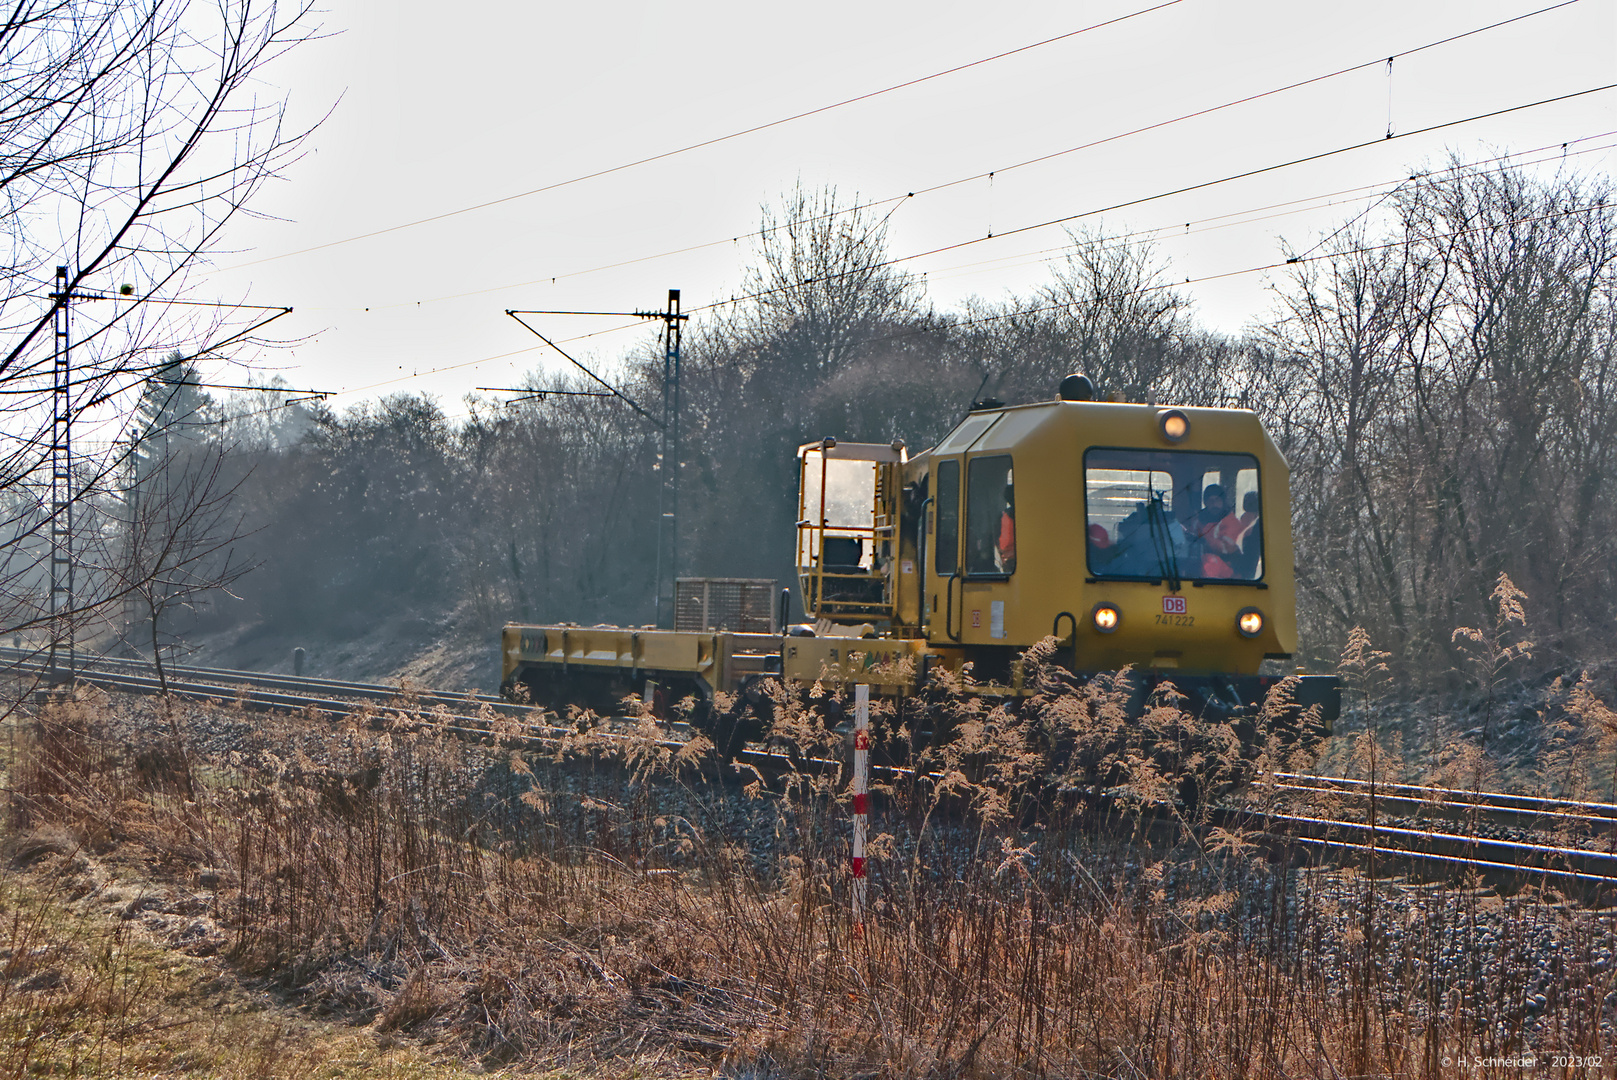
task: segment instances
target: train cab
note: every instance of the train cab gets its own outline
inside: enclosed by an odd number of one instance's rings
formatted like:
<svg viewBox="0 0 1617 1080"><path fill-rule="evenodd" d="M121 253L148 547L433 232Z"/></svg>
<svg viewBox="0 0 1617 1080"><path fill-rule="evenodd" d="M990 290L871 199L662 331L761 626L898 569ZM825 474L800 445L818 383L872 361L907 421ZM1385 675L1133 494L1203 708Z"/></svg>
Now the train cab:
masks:
<svg viewBox="0 0 1617 1080"><path fill-rule="evenodd" d="M1167 679L1196 696L1249 706L1289 668L1297 643L1287 463L1251 410L1108 403L1066 396L1059 400L1022 405L979 404L932 449L910 457L900 446L822 441L800 447L799 575L805 609L824 631L923 641L929 662L954 667L970 662L982 681L1014 686L1019 653L1053 633L1075 671L1100 672L1130 666L1150 681ZM1335 679L1311 679L1298 693L1335 713Z"/></svg>
<svg viewBox="0 0 1617 1080"><path fill-rule="evenodd" d="M1049 633L1072 643L1081 667L1104 671L1124 666L1203 672L1257 672L1264 659L1290 660L1295 640L1287 464L1251 411L1187 409L1080 401L1059 401L975 411L923 459L930 499L923 549L926 635L938 647L1023 649Z"/></svg>

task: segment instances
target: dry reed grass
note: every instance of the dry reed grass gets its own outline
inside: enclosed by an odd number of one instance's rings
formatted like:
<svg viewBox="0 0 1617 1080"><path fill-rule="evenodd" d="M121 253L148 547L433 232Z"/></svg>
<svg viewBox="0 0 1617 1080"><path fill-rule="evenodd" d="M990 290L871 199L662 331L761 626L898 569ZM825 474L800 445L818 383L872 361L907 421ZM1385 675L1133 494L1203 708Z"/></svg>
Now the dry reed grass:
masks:
<svg viewBox="0 0 1617 1080"><path fill-rule="evenodd" d="M216 754L181 746L183 723L149 723L137 738L110 706L84 701L47 708L26 745L12 783L11 830L57 829L93 850L125 851L200 889L218 948L237 969L351 1021L442 1041L472 1059L613 1073L657 1051L674 1065L742 1076L1443 1076L1445 1059L1567 1052L1609 1055L1614 1017L1610 923L1538 893L1504 900L1477 890L1424 890L1366 877L1304 873L1257 858L1248 836L1194 830L1194 810L1162 809L1187 788L1206 792L1287 765L1282 688L1248 750L1159 694L1134 721L1123 679L1073 686L1045 645L1024 660L1040 692L1018 711L970 694L969 674L939 684L924 702L879 705L874 723L886 754L916 767L878 783L871 918L862 929L848 925L846 778L803 770L731 781L706 742L673 752L653 723L608 739L589 715L573 717L578 734L546 755L516 750L510 729L477 746L449 736L443 717L409 707L359 716L335 732L292 718L257 720L253 741ZM771 687L777 734L800 759L843 756L842 689L825 683L801 694ZM942 718L957 737L922 745L915 726Z"/></svg>

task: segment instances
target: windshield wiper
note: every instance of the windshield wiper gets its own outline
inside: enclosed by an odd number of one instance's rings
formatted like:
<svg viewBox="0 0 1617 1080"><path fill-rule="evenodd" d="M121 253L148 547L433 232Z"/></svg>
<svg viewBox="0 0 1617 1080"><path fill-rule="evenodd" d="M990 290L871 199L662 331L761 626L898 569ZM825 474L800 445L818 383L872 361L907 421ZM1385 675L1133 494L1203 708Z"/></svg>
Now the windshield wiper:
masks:
<svg viewBox="0 0 1617 1080"><path fill-rule="evenodd" d="M1169 527L1169 513L1165 507L1162 493L1152 490L1150 494L1150 502L1147 508L1147 522L1153 550L1156 556L1161 577L1170 583L1170 591L1178 592L1183 585L1177 561L1177 556Z"/></svg>

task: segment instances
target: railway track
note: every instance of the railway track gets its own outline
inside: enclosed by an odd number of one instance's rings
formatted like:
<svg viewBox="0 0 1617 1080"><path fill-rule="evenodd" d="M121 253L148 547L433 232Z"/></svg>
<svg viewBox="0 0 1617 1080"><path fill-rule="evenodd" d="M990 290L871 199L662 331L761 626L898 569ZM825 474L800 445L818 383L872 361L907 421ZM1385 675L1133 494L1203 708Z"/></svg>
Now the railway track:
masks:
<svg viewBox="0 0 1617 1080"><path fill-rule="evenodd" d="M1605 898L1617 891L1617 854L1580 848L1499 839L1433 829L1419 829L1291 814L1261 814L1246 810L1215 811L1222 818L1223 826L1261 834L1270 845L1291 845L1329 857L1401 870L1413 869L1427 876L1444 877L1469 870L1494 883L1529 877Z"/></svg>
<svg viewBox="0 0 1617 1080"><path fill-rule="evenodd" d="M1499 885L1527 875L1606 903L1617 897L1617 805L1418 785L1375 783L1355 779L1278 773L1269 789L1294 807L1326 806L1333 816L1297 812L1262 815L1244 811L1247 826L1256 820L1266 834L1329 857L1371 865L1380 863L1438 877L1468 871ZM1480 831L1483 826L1515 828L1522 836L1490 836ZM1553 837L1554 843L1525 840L1523 836ZM1581 839L1586 845L1604 841L1606 850L1576 845Z"/></svg>
<svg viewBox="0 0 1617 1080"><path fill-rule="evenodd" d="M441 706L453 710L477 709L485 706L504 716L523 716L531 711L497 696L470 693L450 694L406 685L403 681L393 685L180 665L165 665L164 671L170 683L194 687L245 688L288 695L332 699L350 703L354 701L393 702L408 700L428 709ZM153 665L145 661L111 657L79 657L76 674L80 681L90 682L113 675L128 676L132 683L144 677L156 684ZM0 664L39 672L44 670L44 658L36 651L8 647L0 648ZM279 702L271 707L283 707Z"/></svg>
<svg viewBox="0 0 1617 1080"><path fill-rule="evenodd" d="M1210 825L1261 837L1265 846L1307 851L1323 860L1360 862L1442 878L1468 871L1495 881L1539 879L1605 901L1617 888L1617 852L1476 835L1475 824L1483 820L1527 827L1538 833L1585 836L1609 834L1617 845L1617 805L1397 784L1372 785L1351 779L1279 773L1272 789L1304 807L1323 801L1349 808L1368 808L1372 797L1382 813L1401 819L1426 815L1473 826L1471 833L1297 813L1265 812L1246 807L1220 807L1210 811ZM183 666L166 667L168 693L183 699L240 704L246 708L313 712L330 718L348 717L367 704L435 712L445 731L482 739L491 735L490 714L516 721L516 737L536 747L551 747L571 730L543 721L544 713L483 694L448 694L400 686ZM77 681L111 691L153 694L161 689L148 663L112 658L93 658L80 661ZM799 758L751 744L735 756L738 763L768 775L837 767L838 762ZM0 670L38 677L44 673L44 658L26 650L0 649ZM670 731L662 746L676 752L689 734Z"/></svg>
<svg viewBox="0 0 1617 1080"><path fill-rule="evenodd" d="M248 709L314 713L334 720L351 717L366 705L432 715L433 722L448 733L478 740L496 735L490 713L513 722L498 733L511 744L553 750L562 738L577 734L576 729L547 722L544 711L481 694L447 694L410 687L184 666L165 666L165 681L156 678L149 663L115 658L81 658L75 673L75 682L113 692L148 694L166 693L180 699L221 704L237 704ZM751 746L734 755L737 761L770 775L800 767L833 764L792 759L778 751ZM48 664L39 652L0 647L0 674L43 679ZM684 747L691 731L687 725L671 724L661 747L674 753ZM601 739L630 741L627 735L607 729L594 733ZM36 691L41 698L52 692L52 687Z"/></svg>
<svg viewBox="0 0 1617 1080"><path fill-rule="evenodd" d="M1274 789L1290 796L1352 805L1367 808L1373 799L1382 813L1399 816L1430 816L1450 820L1483 821L1520 826L1541 831L1570 831L1588 836L1617 831L1617 805L1415 785L1377 783L1345 778L1284 773L1275 775Z"/></svg>

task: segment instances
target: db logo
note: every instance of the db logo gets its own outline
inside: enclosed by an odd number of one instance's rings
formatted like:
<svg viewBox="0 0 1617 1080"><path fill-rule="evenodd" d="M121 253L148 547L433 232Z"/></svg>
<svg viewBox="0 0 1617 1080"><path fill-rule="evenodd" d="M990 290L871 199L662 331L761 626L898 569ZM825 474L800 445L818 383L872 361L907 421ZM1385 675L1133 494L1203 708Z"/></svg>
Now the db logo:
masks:
<svg viewBox="0 0 1617 1080"><path fill-rule="evenodd" d="M1168 595L1163 597L1162 610L1164 614L1185 614L1187 610L1186 597Z"/></svg>

